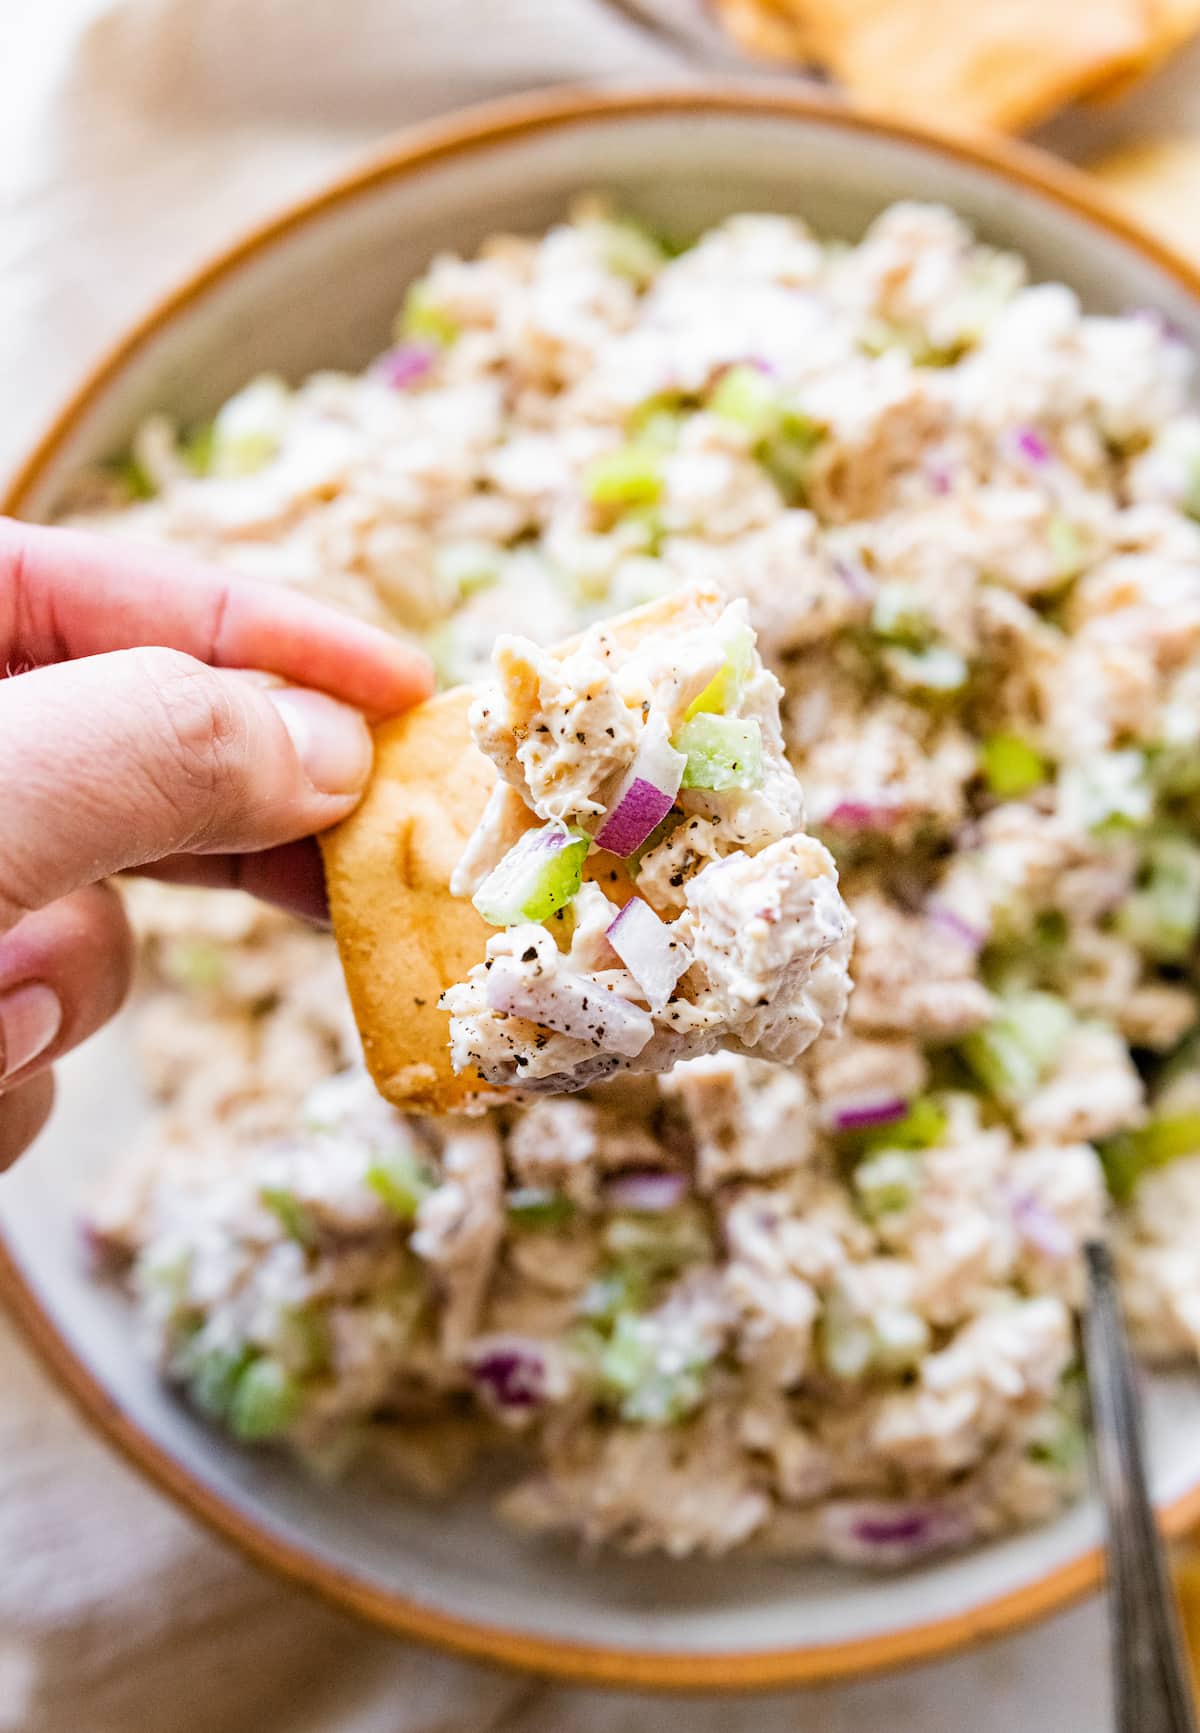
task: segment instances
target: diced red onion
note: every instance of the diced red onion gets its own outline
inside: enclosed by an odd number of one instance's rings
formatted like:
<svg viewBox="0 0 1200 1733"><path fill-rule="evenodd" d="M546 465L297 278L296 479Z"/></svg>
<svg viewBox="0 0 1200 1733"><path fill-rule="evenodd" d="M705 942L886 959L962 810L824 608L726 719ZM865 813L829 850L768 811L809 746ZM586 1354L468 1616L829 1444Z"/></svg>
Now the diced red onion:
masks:
<svg viewBox="0 0 1200 1733"><path fill-rule="evenodd" d="M376 359L371 370L374 376L394 389L403 390L425 378L434 366L437 353L433 346L420 343L403 343L385 352Z"/></svg>
<svg viewBox="0 0 1200 1733"><path fill-rule="evenodd" d="M604 1184L604 1201L610 1208L645 1213L662 1213L677 1207L687 1196L688 1184L686 1175L675 1170L632 1169L610 1177Z"/></svg>
<svg viewBox="0 0 1200 1733"><path fill-rule="evenodd" d="M875 586L864 568L858 561L842 556L835 556L833 560L834 571L849 593L857 600L868 601L873 599L875 594Z"/></svg>
<svg viewBox="0 0 1200 1733"><path fill-rule="evenodd" d="M973 1526L961 1510L944 1504L882 1500L840 1501L825 1505L820 1517L825 1546L830 1556L844 1563L889 1568L904 1567L930 1555L967 1544L973 1536Z"/></svg>
<svg viewBox="0 0 1200 1733"><path fill-rule="evenodd" d="M1011 1203L1012 1217L1020 1235L1032 1248L1055 1260L1064 1260L1073 1256L1076 1250L1075 1242L1066 1227L1034 1195L1023 1193L1013 1196Z"/></svg>
<svg viewBox="0 0 1200 1733"><path fill-rule="evenodd" d="M645 996L651 1012L656 1013L666 1005L679 979L692 961L687 947L672 935L672 928L662 921L643 899L635 896L629 900L606 930L606 938Z"/></svg>
<svg viewBox="0 0 1200 1733"><path fill-rule="evenodd" d="M824 824L831 828L849 831L870 831L881 832L891 830L903 817L904 809L897 805L853 799L839 801L824 818Z"/></svg>
<svg viewBox="0 0 1200 1733"><path fill-rule="evenodd" d="M949 495L953 488L953 474L950 466L945 460L930 458L923 464L923 473L932 492L939 496Z"/></svg>
<svg viewBox="0 0 1200 1733"><path fill-rule="evenodd" d="M634 759L609 800L607 815L595 836L597 845L625 859L641 846L670 810L680 786L687 760L685 755L671 746L665 722L658 713L652 713L644 728Z"/></svg>
<svg viewBox="0 0 1200 1733"><path fill-rule="evenodd" d="M937 899L930 899L925 906L925 916L929 922L973 954L977 954L987 942L987 932L976 926L947 904Z"/></svg>
<svg viewBox="0 0 1200 1733"><path fill-rule="evenodd" d="M897 1094L877 1092L853 1097L836 1098L823 1105L822 1118L826 1126L835 1131L846 1132L870 1129L894 1123L904 1118L910 1108L908 1098Z"/></svg>
<svg viewBox="0 0 1200 1733"><path fill-rule="evenodd" d="M474 1345L469 1358L470 1373L489 1405L502 1414L521 1414L540 1407L551 1394L552 1379L544 1345L530 1337L506 1336L483 1340Z"/></svg>
<svg viewBox="0 0 1200 1733"><path fill-rule="evenodd" d="M1040 466L1049 462L1052 455L1051 450L1040 433L1035 428L1026 426L1018 430L1014 437L1014 446L1018 453L1030 463Z"/></svg>
<svg viewBox="0 0 1200 1733"><path fill-rule="evenodd" d="M626 1057L636 1057L648 1043L655 1030L649 1014L626 999L580 975L568 973L530 975L513 957L497 956L487 976L487 1002L492 1009L522 1018L596 1047Z"/></svg>

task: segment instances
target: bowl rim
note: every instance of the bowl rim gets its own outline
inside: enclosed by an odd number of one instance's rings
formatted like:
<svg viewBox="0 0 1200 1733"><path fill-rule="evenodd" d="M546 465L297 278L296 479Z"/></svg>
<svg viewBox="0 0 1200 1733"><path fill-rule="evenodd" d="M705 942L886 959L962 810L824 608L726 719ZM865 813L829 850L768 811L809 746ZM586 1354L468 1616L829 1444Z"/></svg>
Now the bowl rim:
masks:
<svg viewBox="0 0 1200 1733"><path fill-rule="evenodd" d="M903 1629L834 1643L704 1654L575 1642L446 1613L387 1590L321 1557L223 1497L141 1428L61 1334L0 1228L0 1300L42 1362L84 1416L131 1465L218 1536L289 1581L391 1632L484 1660L588 1685L677 1690L732 1691L832 1682L929 1660L1020 1629L1095 1591L1103 1577L1103 1551L1091 1547L1030 1583L954 1614ZM17 517L81 419L139 350L217 285L293 231L389 182L411 178L444 161L470 156L522 137L613 120L676 114L763 116L817 123L910 145L982 170L1097 228L1151 262L1200 303L1200 271L1120 214L1083 174L1024 144L956 137L844 106L837 99L776 84L708 79L678 86L627 85L611 90L570 85L476 105L444 119L406 129L351 168L252 227L188 274L103 351L7 480L0 495L0 512ZM1200 1520L1200 1480L1158 1511L1165 1533L1175 1537Z"/></svg>

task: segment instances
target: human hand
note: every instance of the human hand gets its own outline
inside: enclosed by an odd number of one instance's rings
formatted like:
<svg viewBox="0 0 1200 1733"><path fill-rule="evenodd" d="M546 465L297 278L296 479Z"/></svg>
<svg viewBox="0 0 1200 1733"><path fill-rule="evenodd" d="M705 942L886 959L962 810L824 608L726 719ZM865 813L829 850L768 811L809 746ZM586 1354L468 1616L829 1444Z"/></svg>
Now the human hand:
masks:
<svg viewBox="0 0 1200 1733"><path fill-rule="evenodd" d="M423 659L385 634L290 593L195 564L167 551L66 530L35 528L0 518L0 1170L37 1136L52 1103L51 1063L113 1016L129 987L133 947L119 898L104 879L132 867L180 882L241 887L318 919L325 905L320 860L311 835L345 817L362 793L371 765L371 737L362 716L394 713L429 694L432 677Z"/></svg>

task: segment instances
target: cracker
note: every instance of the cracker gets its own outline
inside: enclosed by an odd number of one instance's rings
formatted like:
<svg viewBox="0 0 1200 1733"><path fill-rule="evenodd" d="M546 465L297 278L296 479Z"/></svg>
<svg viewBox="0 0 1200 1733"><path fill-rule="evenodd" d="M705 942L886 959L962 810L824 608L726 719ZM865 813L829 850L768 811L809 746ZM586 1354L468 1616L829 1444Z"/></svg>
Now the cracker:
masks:
<svg viewBox="0 0 1200 1733"><path fill-rule="evenodd" d="M1200 30L1200 0L1142 0L1147 29L1146 39L1139 54L1128 65L1087 95L1089 101L1099 103L1119 102L1142 79L1154 71Z"/></svg>
<svg viewBox="0 0 1200 1733"><path fill-rule="evenodd" d="M1139 142L1117 150L1090 166L1109 194L1125 212L1184 255L1200 262L1200 225L1196 224L1200 205L1200 137L1182 136Z"/></svg>
<svg viewBox="0 0 1200 1733"><path fill-rule="evenodd" d="M794 41L793 58L815 60L838 80L848 94L881 111L945 127L1019 129L1038 121L1076 97L1141 65L1152 40L1151 8L1160 4L1177 12L1185 0L1089 0L1089 4L1057 5L1051 0L837 0L724 0L723 14L744 44L778 56Z"/></svg>
<svg viewBox="0 0 1200 1733"><path fill-rule="evenodd" d="M456 687L375 728L375 767L365 797L349 818L322 837L330 910L352 1006L369 1070L380 1093L401 1108L442 1112L515 1098L512 1089L497 1093L472 1072L454 1073L449 1059L449 1013L439 1008L440 995L481 961L492 929L467 899L450 895L450 877L496 782L497 771L472 740L468 716L475 688ZM628 646L663 626L700 624L717 616L726 603L715 589L696 587L666 596L606 624L615 641ZM585 862L585 877L600 879L610 899L621 905L633 891L624 864L600 851Z"/></svg>

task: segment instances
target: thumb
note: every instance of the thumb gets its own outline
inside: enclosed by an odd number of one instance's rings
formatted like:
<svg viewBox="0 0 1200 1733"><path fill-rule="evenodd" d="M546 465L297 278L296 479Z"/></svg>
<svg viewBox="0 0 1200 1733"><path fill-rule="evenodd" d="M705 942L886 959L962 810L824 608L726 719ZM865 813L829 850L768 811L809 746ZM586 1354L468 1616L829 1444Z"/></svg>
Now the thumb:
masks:
<svg viewBox="0 0 1200 1733"><path fill-rule="evenodd" d="M184 653L141 647L26 672L0 684L0 932L26 913L100 878L177 853L258 851L328 827L354 807L372 765L370 733L359 713L316 691L271 683L261 675L213 669Z"/></svg>

